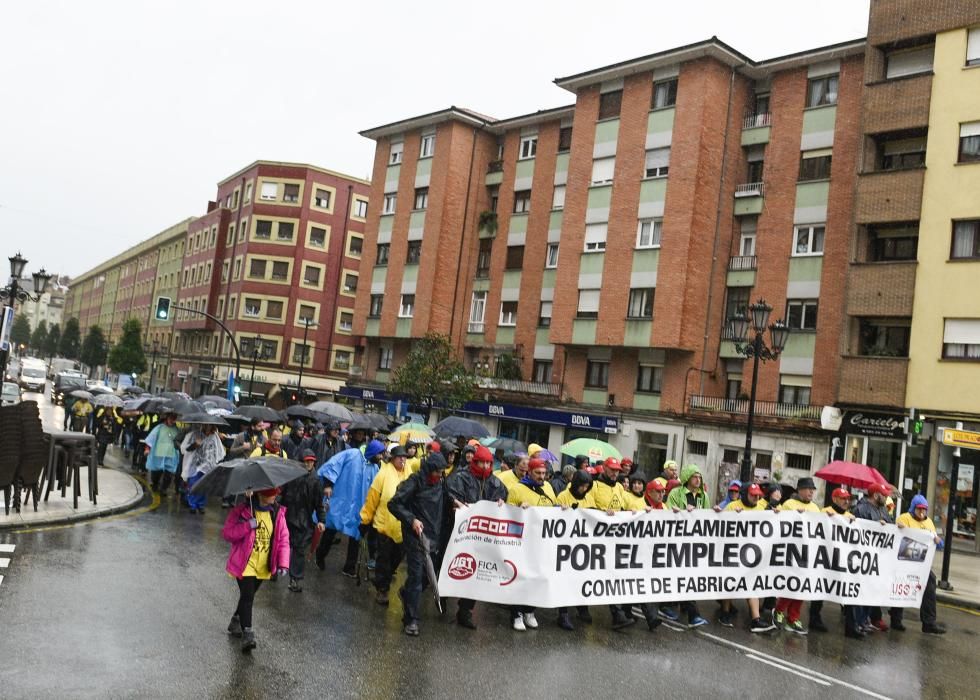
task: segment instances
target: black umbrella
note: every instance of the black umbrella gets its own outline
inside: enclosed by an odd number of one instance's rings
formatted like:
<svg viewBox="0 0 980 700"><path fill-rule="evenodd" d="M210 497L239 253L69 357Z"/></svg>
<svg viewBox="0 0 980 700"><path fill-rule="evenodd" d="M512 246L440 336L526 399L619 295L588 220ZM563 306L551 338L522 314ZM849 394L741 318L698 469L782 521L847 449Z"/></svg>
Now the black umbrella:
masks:
<svg viewBox="0 0 980 700"><path fill-rule="evenodd" d="M141 387L135 385L131 385L124 388L123 393L126 394L138 395L146 393L146 390Z"/></svg>
<svg viewBox="0 0 980 700"><path fill-rule="evenodd" d="M474 438L489 437L490 433L482 424L474 420L469 419L456 416L451 416L444 419L434 426L433 430L438 437L449 438L453 438L461 436L467 438Z"/></svg>
<svg viewBox="0 0 980 700"><path fill-rule="evenodd" d="M182 415L180 419L181 423L205 425L212 425L225 428L231 427L230 424L221 417L209 414L204 412Z"/></svg>
<svg viewBox="0 0 980 700"><path fill-rule="evenodd" d="M370 432L378 429L373 422L366 416L361 414L356 414L352 422L347 427L347 431L362 430Z"/></svg>
<svg viewBox="0 0 980 700"><path fill-rule="evenodd" d="M391 422L387 416L377 413L365 413L365 418L370 422L371 422L375 429L387 434L391 428Z"/></svg>
<svg viewBox="0 0 980 700"><path fill-rule="evenodd" d="M317 416L323 414L312 410L302 405L294 405L286 408L284 412L287 417L292 418L296 418L317 419Z"/></svg>
<svg viewBox="0 0 980 700"><path fill-rule="evenodd" d="M238 414L231 414L221 417L234 428L241 430L247 425L251 423L251 419L249 417Z"/></svg>
<svg viewBox="0 0 980 700"><path fill-rule="evenodd" d="M252 419L256 419L267 422L273 423L277 423L281 421L282 417L278 411L266 406L241 406L236 409L236 414Z"/></svg>
<svg viewBox="0 0 980 700"><path fill-rule="evenodd" d="M248 490L257 491L277 487L307 474L306 468L298 463L275 456L260 456L262 457L236 459L221 463L192 487L191 492L199 494L229 496L243 493Z"/></svg>
<svg viewBox="0 0 980 700"><path fill-rule="evenodd" d="M128 411L142 411L144 406L148 404L152 399L148 397L142 397L138 398L134 398L123 401L123 410Z"/></svg>
<svg viewBox="0 0 980 700"><path fill-rule="evenodd" d="M217 395L203 395L198 397L194 400L203 405L209 404L213 404L213 407L227 410L232 412L236 410L236 405L225 397Z"/></svg>
<svg viewBox="0 0 980 700"><path fill-rule="evenodd" d="M160 414L171 408L171 400L161 397L153 397L146 401L140 408L144 413Z"/></svg>
<svg viewBox="0 0 980 700"><path fill-rule="evenodd" d="M191 400L179 400L175 401L171 400L169 404L170 409L180 415L199 413L203 413L206 412L206 408L199 402Z"/></svg>

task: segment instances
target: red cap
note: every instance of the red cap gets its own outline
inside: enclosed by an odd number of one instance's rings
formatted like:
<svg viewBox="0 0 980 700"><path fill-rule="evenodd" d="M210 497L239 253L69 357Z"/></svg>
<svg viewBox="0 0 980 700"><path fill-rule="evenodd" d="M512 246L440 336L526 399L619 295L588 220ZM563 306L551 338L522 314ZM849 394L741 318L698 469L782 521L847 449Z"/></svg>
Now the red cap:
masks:
<svg viewBox="0 0 980 700"><path fill-rule="evenodd" d="M733 483L729 485L728 490L729 491L740 491L740 487L737 483Z"/></svg>
<svg viewBox="0 0 980 700"><path fill-rule="evenodd" d="M275 488L264 489L257 492L258 495L264 497L270 497L279 495L281 493L281 489L278 487L273 487Z"/></svg>
<svg viewBox="0 0 980 700"><path fill-rule="evenodd" d="M441 448L438 442L439 441L431 441L428 446L431 452L440 452Z"/></svg>
<svg viewBox="0 0 980 700"><path fill-rule="evenodd" d="M493 455L489 449L485 446L481 445L475 450L473 460L477 462L493 462Z"/></svg>
<svg viewBox="0 0 980 700"><path fill-rule="evenodd" d="M623 467L627 466L631 466L633 465L633 461L629 458L623 458L625 459L621 460L621 464Z"/></svg>
<svg viewBox="0 0 980 700"><path fill-rule="evenodd" d="M872 495L876 493L886 496L890 495L891 491L891 487L889 485L876 483L869 486L868 490L868 494Z"/></svg>
<svg viewBox="0 0 980 700"><path fill-rule="evenodd" d="M845 498L850 499L850 494L844 487L839 487L832 492L832 498Z"/></svg>
<svg viewBox="0 0 980 700"><path fill-rule="evenodd" d="M621 471L622 467L619 460L613 457L609 457L604 461L603 466L617 471Z"/></svg>
<svg viewBox="0 0 980 700"><path fill-rule="evenodd" d="M659 481L655 480L649 483L646 488L646 493L649 493L653 491L659 491L661 492L666 491L666 485Z"/></svg>
<svg viewBox="0 0 980 700"><path fill-rule="evenodd" d="M763 496L763 490L759 484L753 483L748 488L747 495Z"/></svg>
<svg viewBox="0 0 980 700"><path fill-rule="evenodd" d="M538 458L531 458L528 463L528 472L538 469L543 468L547 469L548 465L546 461Z"/></svg>

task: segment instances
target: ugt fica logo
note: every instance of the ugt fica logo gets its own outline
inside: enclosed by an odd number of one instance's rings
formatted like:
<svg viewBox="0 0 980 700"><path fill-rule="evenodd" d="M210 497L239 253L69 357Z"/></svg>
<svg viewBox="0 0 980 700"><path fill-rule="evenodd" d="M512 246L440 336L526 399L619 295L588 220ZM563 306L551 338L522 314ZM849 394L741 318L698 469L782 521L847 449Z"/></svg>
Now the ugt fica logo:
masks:
<svg viewBox="0 0 980 700"><path fill-rule="evenodd" d="M464 580L473 576L476 571L477 565L476 559L471 555L467 553L459 553L452 561L449 566L448 571L449 576L456 580Z"/></svg>
<svg viewBox="0 0 980 700"><path fill-rule="evenodd" d="M453 558L448 569L448 575L455 580L465 580L475 576L476 581L495 583L501 586L511 585L517 577L517 569L513 562L505 559L501 562L490 560L478 560L468 553L460 553Z"/></svg>

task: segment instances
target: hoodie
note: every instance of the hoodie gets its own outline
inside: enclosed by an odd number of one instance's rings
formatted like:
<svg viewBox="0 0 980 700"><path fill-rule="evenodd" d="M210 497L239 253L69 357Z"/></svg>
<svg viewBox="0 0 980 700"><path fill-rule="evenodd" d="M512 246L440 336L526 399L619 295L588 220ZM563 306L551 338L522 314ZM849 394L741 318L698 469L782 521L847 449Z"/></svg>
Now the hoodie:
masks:
<svg viewBox="0 0 980 700"><path fill-rule="evenodd" d="M738 497L732 499L732 486L737 487L740 491L743 484L738 480L733 480L729 484L725 499L718 506L724 511L731 502L739 500Z"/></svg>
<svg viewBox="0 0 980 700"><path fill-rule="evenodd" d="M696 474L701 475L700 467L693 464L687 464L681 471L681 486L673 489L668 496L666 506L680 510L686 510L690 502L696 509L704 509L711 508L710 498L704 487L702 474L702 486L695 492L690 491L687 485L691 478Z"/></svg>

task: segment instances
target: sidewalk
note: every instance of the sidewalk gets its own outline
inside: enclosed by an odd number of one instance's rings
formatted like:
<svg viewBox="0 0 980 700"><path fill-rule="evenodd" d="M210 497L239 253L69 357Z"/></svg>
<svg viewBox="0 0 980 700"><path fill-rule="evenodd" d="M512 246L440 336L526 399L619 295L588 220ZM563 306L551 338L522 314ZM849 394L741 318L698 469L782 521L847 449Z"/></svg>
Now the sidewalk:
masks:
<svg viewBox="0 0 980 700"><path fill-rule="evenodd" d="M937 588L937 600L942 603L980 610L980 556L973 554L954 550L951 555L949 575L949 581L955 590L949 591ZM943 552L937 552L933 564L933 570L937 578L941 581L942 557Z"/></svg>
<svg viewBox="0 0 980 700"><path fill-rule="evenodd" d="M15 512L12 507L9 515L5 515L0 502L0 531L45 525L65 523L95 518L125 511L134 508L142 501L144 493L142 485L127 472L121 469L122 463L113 453L106 456L106 466L99 469L98 478L99 484L98 505L93 505L88 498L88 467L82 467L80 476L81 492L77 510L73 508L72 490L67 488L63 499L59 489L52 490L46 503L42 493L36 513L32 502L22 504L20 513Z"/></svg>

